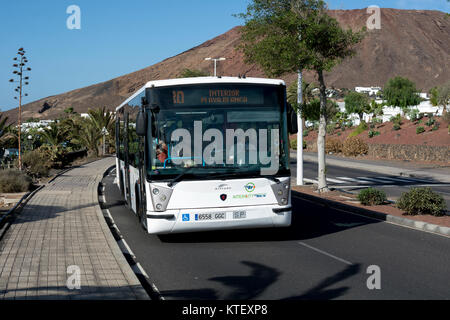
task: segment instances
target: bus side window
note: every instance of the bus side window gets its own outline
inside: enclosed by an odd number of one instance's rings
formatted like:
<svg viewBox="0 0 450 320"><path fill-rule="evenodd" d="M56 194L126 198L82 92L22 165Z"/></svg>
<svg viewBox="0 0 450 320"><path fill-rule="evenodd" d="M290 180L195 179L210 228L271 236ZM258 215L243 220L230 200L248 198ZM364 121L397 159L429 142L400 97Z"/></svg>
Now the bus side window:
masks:
<svg viewBox="0 0 450 320"><path fill-rule="evenodd" d="M123 115L118 119L119 123L119 127L118 140L119 138L118 144L119 148L118 151L119 159L123 161L125 161L125 155L124 136L124 120Z"/></svg>
<svg viewBox="0 0 450 320"><path fill-rule="evenodd" d="M130 166L137 168L139 167L139 138L136 133L136 114L137 113L133 112L129 114L128 131L128 158Z"/></svg>

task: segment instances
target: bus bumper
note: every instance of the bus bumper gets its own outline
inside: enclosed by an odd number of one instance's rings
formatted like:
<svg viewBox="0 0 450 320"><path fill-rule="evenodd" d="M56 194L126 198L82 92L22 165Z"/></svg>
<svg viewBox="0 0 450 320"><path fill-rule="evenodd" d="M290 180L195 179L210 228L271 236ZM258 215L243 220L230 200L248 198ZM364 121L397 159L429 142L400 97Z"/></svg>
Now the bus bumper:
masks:
<svg viewBox="0 0 450 320"><path fill-rule="evenodd" d="M291 225L292 211L292 206L265 205L259 206L221 208L210 208L179 210L168 210L162 214L151 212L147 213L147 227L149 234L158 234L181 233L218 230L243 229L277 227L287 227ZM202 219L210 217L212 219Z"/></svg>

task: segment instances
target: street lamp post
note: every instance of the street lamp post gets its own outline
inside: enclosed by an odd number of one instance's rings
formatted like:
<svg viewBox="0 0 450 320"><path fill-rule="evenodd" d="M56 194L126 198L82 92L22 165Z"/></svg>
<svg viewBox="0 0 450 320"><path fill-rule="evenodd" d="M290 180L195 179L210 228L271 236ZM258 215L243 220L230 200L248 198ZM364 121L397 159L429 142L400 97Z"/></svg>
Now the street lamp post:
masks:
<svg viewBox="0 0 450 320"><path fill-rule="evenodd" d="M298 72L298 94L297 98L298 106L298 113L297 120L298 124L297 143L297 185L302 186L303 184L303 127L302 110L303 98L302 85L303 79L301 69Z"/></svg>
<svg viewBox="0 0 450 320"><path fill-rule="evenodd" d="M217 75L217 61L224 61L227 59L223 57L219 58L213 58L209 57L204 59L207 61L214 61L214 77L218 76Z"/></svg>
<svg viewBox="0 0 450 320"><path fill-rule="evenodd" d="M107 127L103 127L103 128L101 132L103 136L103 146L102 150L103 152L103 156L105 156L106 152L106 136L110 134L108 132L106 128Z"/></svg>
<svg viewBox="0 0 450 320"><path fill-rule="evenodd" d="M18 49L17 56L12 59L18 63L13 63L13 67L17 69L13 71L13 74L18 76L18 80L11 79L8 81L12 83L16 83L20 84L15 88L16 93L17 91L19 96L15 96L14 99L19 100L19 106L18 127L18 162L19 170L22 170L21 147L21 127L22 125L21 120L22 98L28 96L28 94L23 92L23 86L29 84L29 77L24 75L25 72L31 71L30 67L24 68L28 60L25 56L25 51L22 47Z"/></svg>

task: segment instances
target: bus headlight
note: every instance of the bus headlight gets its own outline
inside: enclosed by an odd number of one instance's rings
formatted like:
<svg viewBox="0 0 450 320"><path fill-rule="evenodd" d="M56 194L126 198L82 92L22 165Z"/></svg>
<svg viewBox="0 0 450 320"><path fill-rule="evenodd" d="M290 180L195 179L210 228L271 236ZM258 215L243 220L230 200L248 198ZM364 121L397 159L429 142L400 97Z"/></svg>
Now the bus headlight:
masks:
<svg viewBox="0 0 450 320"><path fill-rule="evenodd" d="M150 185L151 191L151 195L152 199L153 207L155 211L160 212L166 211L172 192L171 188Z"/></svg>

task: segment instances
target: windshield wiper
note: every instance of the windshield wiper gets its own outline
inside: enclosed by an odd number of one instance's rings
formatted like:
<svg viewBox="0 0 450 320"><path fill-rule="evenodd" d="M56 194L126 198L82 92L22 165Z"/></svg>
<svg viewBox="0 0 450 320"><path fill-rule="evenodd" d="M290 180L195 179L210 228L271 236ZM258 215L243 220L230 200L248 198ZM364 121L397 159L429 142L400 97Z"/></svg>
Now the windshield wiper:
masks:
<svg viewBox="0 0 450 320"><path fill-rule="evenodd" d="M225 172L211 173L205 172L205 174L195 174L195 178L200 180L211 179L209 180L216 179L221 179L235 177L250 178L248 177L257 178L265 178L273 181L279 184L281 181L277 178L273 176L260 176L256 174L247 174L244 172ZM195 167L191 167L178 175L168 183L168 187L173 187L174 183L182 181L188 174L191 174L193 169L199 169ZM219 167L222 168L224 167Z"/></svg>
<svg viewBox="0 0 450 320"><path fill-rule="evenodd" d="M189 168L191 169L188 169L183 172L177 176L168 183L168 187L172 187L174 183L181 181L185 176L191 172L193 168Z"/></svg>

